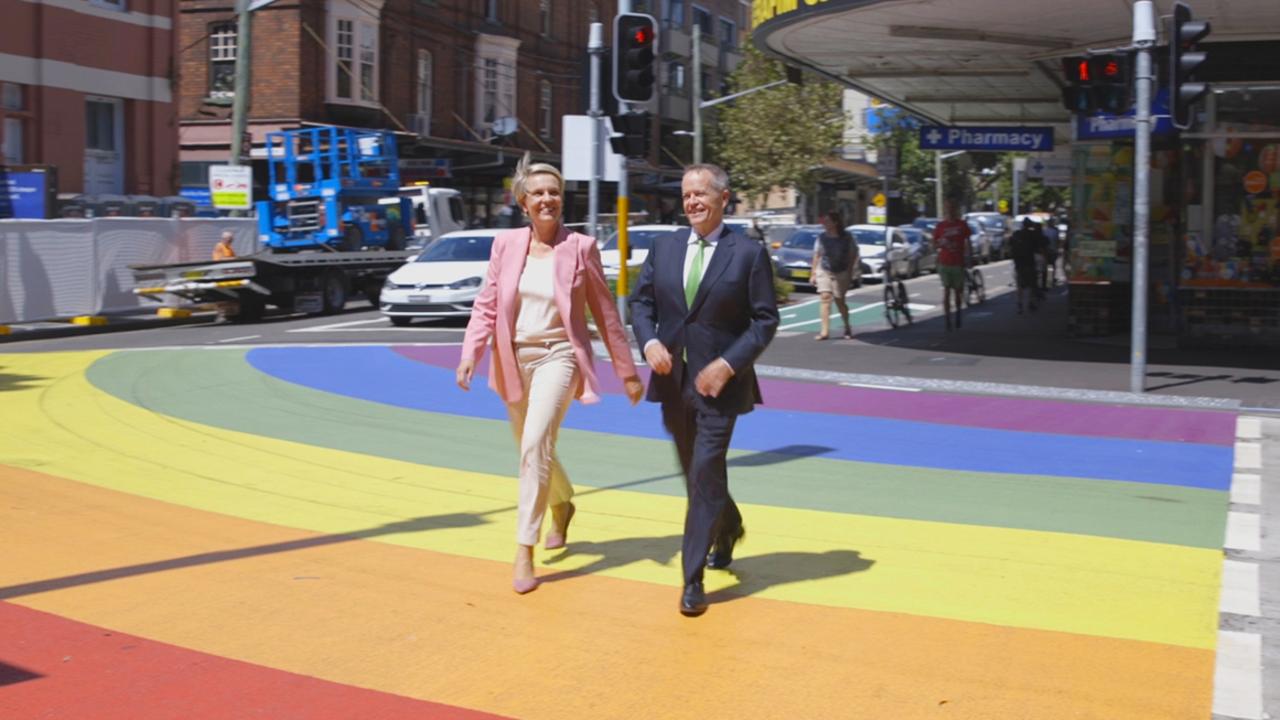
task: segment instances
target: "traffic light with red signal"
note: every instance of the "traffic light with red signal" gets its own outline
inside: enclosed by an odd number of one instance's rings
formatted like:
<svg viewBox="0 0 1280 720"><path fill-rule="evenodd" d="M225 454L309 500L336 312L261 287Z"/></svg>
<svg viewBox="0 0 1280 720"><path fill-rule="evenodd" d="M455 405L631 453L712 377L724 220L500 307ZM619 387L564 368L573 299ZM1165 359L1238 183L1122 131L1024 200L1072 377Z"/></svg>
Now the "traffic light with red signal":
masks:
<svg viewBox="0 0 1280 720"><path fill-rule="evenodd" d="M614 30L613 75L613 93L620 102L647 103L654 97L656 75L655 68L657 49L656 21L651 15L638 13L621 13L615 17Z"/></svg>
<svg viewBox="0 0 1280 720"><path fill-rule="evenodd" d="M1062 68L1068 84L1063 91L1063 105L1070 111L1078 114L1091 115L1099 111L1114 115L1125 114L1131 107L1133 77L1131 53L1110 53L1098 55L1062 58Z"/></svg>

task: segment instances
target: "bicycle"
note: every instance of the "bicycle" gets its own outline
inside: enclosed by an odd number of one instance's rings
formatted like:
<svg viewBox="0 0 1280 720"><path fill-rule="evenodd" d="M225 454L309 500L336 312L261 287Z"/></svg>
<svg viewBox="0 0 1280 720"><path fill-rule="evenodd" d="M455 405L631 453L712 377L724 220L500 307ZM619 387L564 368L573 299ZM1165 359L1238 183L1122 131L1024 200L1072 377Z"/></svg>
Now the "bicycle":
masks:
<svg viewBox="0 0 1280 720"><path fill-rule="evenodd" d="M899 327L904 316L907 323L912 325L913 321L908 303L908 294L904 284L900 279L896 279L892 271L893 262L887 260L884 265L883 276L883 294L886 319L893 329Z"/></svg>
<svg viewBox="0 0 1280 720"><path fill-rule="evenodd" d="M979 268L975 265L971 265L966 269L965 286L965 294L966 304L969 306L980 304L985 301L985 282L982 274Z"/></svg>

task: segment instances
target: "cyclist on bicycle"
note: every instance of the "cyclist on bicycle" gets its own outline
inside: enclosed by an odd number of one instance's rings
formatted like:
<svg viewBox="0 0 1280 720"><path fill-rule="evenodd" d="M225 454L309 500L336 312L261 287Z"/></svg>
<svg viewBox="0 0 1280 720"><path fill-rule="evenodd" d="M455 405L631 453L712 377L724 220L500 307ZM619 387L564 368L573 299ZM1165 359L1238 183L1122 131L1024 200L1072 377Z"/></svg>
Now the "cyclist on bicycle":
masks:
<svg viewBox="0 0 1280 720"><path fill-rule="evenodd" d="M960 218L957 201L949 198L945 203L945 218L935 226L933 233L933 244L938 253L938 272L943 288L943 304L947 330L952 330L952 298L954 298L955 317L954 324L956 328L961 327L961 315L962 299L965 288L966 269L969 263L970 249L970 230L968 224Z"/></svg>

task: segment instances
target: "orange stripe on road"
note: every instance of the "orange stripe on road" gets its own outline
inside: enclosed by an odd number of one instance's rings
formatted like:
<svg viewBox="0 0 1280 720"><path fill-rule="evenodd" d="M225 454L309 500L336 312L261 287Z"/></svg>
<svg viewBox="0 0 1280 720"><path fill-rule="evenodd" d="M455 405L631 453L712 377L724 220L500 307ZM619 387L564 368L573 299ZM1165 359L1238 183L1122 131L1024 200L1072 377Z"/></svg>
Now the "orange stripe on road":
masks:
<svg viewBox="0 0 1280 720"><path fill-rule="evenodd" d="M0 596L25 606L204 653L384 692L522 718L711 717L934 718L1106 718L1110 720L1206 717L1210 711L1213 653L1209 650L743 597L727 597L696 621L678 616L676 589L593 575L563 575L526 597L509 591L509 565L330 535L326 536L204 512L13 468L0 467L0 523L13 550L0 570ZM605 562L635 563L653 541L639 537Z"/></svg>

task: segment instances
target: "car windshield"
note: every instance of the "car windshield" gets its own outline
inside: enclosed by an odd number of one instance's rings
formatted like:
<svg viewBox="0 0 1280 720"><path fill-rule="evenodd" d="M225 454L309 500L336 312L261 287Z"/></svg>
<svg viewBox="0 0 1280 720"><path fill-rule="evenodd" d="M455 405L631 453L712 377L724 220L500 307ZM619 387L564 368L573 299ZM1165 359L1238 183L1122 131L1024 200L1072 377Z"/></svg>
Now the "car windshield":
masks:
<svg viewBox="0 0 1280 720"><path fill-rule="evenodd" d="M812 251L818 238L822 233L822 230L810 229L802 229L795 232L783 242L782 247L786 248L806 250Z"/></svg>
<svg viewBox="0 0 1280 720"><path fill-rule="evenodd" d="M975 220L969 220L968 223L971 233L972 234L981 234L983 231L982 225Z"/></svg>
<svg viewBox="0 0 1280 720"><path fill-rule="evenodd" d="M910 244L917 244L923 241L923 233L916 229L904 228L900 230Z"/></svg>
<svg viewBox="0 0 1280 720"><path fill-rule="evenodd" d="M481 262L489 260L493 236L464 236L442 237L437 241L428 246L426 250L417 258L416 262L440 262L461 261L466 262L477 261Z"/></svg>
<svg viewBox="0 0 1280 720"><path fill-rule="evenodd" d="M985 215L974 218L987 228L998 228L1003 229L1005 225L1004 217L999 215Z"/></svg>
<svg viewBox="0 0 1280 720"><path fill-rule="evenodd" d="M886 234L885 230L877 229L862 228L850 230L859 245L886 245L885 240Z"/></svg>
<svg viewBox="0 0 1280 720"><path fill-rule="evenodd" d="M920 229L926 232L931 233L937 225L939 221L938 219L928 218L919 218L912 222L913 227Z"/></svg>
<svg viewBox="0 0 1280 720"><path fill-rule="evenodd" d="M629 250L647 250L651 249L655 239L672 233L674 231L663 229L657 230L629 230L628 235ZM614 233L600 249L604 250L618 250L617 233Z"/></svg>

